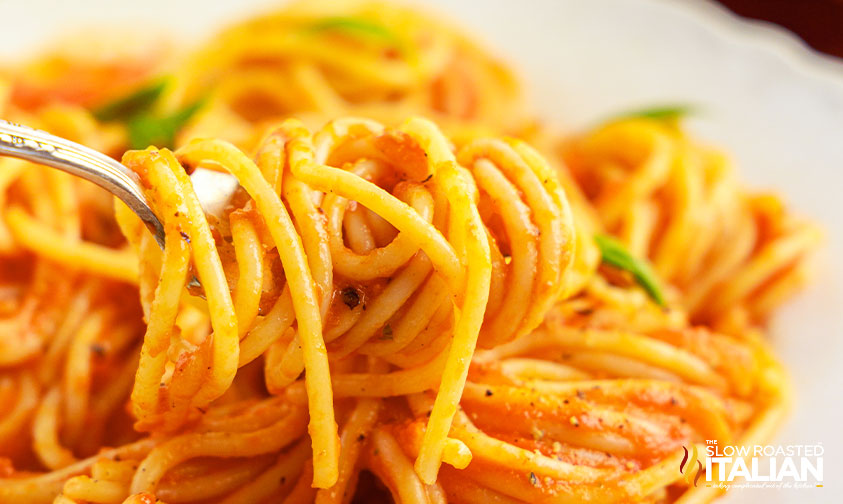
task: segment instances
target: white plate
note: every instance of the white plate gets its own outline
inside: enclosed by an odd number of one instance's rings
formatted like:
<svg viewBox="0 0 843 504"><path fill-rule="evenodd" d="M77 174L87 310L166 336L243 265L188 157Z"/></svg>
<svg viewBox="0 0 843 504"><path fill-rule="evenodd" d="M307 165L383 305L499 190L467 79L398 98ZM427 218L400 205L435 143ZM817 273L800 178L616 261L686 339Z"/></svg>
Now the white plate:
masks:
<svg viewBox="0 0 843 504"><path fill-rule="evenodd" d="M697 104L704 112L690 124L699 135L729 149L737 160L744 179L750 186L780 190L797 210L821 221L828 231L828 242L816 284L782 311L773 324L771 336L792 374L797 388L797 405L778 442L804 444L822 442L825 448L824 489L767 491L752 489L731 493L731 502L843 502L842 484L834 480L843 466L843 410L841 406L843 314L843 193L843 65L815 54L783 30L739 20L717 7L701 1L639 0L513 0L475 1L433 0L438 9L476 32L522 71L534 104L543 116L566 127L583 127L616 111L649 104L677 102ZM68 26L95 26L104 22L141 27L162 27L190 40L207 34L220 25L277 2L254 0L219 2L176 0L112 1L0 0L0 60L29 53L57 32L66 32Z"/></svg>

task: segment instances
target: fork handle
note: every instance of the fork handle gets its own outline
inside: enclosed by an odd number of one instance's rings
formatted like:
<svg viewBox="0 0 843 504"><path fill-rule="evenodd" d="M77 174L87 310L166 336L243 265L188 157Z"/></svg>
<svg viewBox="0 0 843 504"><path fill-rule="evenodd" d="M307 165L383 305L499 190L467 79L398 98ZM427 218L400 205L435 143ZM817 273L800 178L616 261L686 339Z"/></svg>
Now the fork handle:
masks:
<svg viewBox="0 0 843 504"><path fill-rule="evenodd" d="M105 189L123 201L144 223L151 231L162 248L164 233L162 224L153 212L141 190L136 175L115 160L99 152L84 146L39 130L0 119L0 156L8 156L55 168L87 180Z"/></svg>

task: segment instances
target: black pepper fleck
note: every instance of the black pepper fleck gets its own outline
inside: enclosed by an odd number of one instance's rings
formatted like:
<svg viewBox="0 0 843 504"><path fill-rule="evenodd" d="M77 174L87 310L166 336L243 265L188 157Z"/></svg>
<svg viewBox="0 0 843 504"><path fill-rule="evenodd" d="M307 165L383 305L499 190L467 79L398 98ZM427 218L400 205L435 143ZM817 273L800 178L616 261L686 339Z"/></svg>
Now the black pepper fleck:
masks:
<svg viewBox="0 0 843 504"><path fill-rule="evenodd" d="M95 342L90 345L90 350L98 356L104 356L106 352L106 348L100 343Z"/></svg>
<svg viewBox="0 0 843 504"><path fill-rule="evenodd" d="M348 287L343 289L341 293L343 303L350 309L354 309L360 302L360 296L356 289L352 287Z"/></svg>
<svg viewBox="0 0 843 504"><path fill-rule="evenodd" d="M393 338L393 331L390 325L390 324L387 323L383 328L382 330L382 334L381 339L384 340L392 340Z"/></svg>

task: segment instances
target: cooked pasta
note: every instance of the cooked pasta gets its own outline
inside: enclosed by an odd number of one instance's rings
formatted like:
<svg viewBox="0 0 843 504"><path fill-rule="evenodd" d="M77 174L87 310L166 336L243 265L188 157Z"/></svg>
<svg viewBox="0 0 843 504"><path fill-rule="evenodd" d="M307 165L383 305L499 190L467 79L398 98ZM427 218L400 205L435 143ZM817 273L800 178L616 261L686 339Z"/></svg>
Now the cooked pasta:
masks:
<svg viewBox="0 0 843 504"><path fill-rule="evenodd" d="M679 290L681 303L693 321L735 335L766 320L772 310L805 279L806 257L815 249L822 236L815 226L788 213L779 199L772 194L749 192L741 187L727 157L689 138L672 122L630 119L614 122L578 138L566 139L561 146L562 155L578 185L593 204L605 229L620 237L634 254L650 258L658 275Z"/></svg>
<svg viewBox="0 0 843 504"><path fill-rule="evenodd" d="M163 247L128 208L98 188L52 169L0 157L0 503L385 503L708 502L721 490L689 484L679 470L683 449L712 439L736 445L768 441L789 408L790 382L762 336L768 314L801 282L821 235L812 224L794 217L775 196L744 190L725 156L689 137L674 118L618 118L583 134L560 136L530 117L511 71L463 34L432 17L392 4L307 2L236 25L194 51L165 57L162 48L111 54L60 52L0 73L0 116L49 131L117 157L136 176L165 230ZM233 195L222 208L206 208L195 177L207 172L222 172L238 182Z"/></svg>

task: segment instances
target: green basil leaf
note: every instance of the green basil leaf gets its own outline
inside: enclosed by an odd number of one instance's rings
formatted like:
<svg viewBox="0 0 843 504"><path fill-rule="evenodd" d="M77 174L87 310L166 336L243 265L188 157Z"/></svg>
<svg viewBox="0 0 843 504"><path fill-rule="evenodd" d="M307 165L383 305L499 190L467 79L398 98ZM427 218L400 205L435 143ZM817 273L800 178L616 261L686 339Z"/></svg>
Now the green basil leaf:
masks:
<svg viewBox="0 0 843 504"><path fill-rule="evenodd" d="M142 114L151 107L162 94L168 82L168 78L159 78L139 88L127 95L107 103L97 108L92 112L95 118L101 121L106 121L125 120L134 116Z"/></svg>
<svg viewBox="0 0 843 504"><path fill-rule="evenodd" d="M671 105L660 106L630 111L617 116L618 119L643 118L658 120L676 120L681 119L696 112L697 108L689 105L679 104Z"/></svg>
<svg viewBox="0 0 843 504"><path fill-rule="evenodd" d="M173 148L176 135L203 105L205 100L200 99L167 116L160 117L149 114L141 114L129 119L127 124L130 148L135 149L144 149L151 145L162 148Z"/></svg>
<svg viewBox="0 0 843 504"><path fill-rule="evenodd" d="M657 278L646 261L636 258L625 248L621 242L610 236L601 234L594 237L601 252L603 263L625 271L629 272L637 282L659 306L666 306L666 302Z"/></svg>
<svg viewBox="0 0 843 504"><path fill-rule="evenodd" d="M354 35L363 36L384 41L396 46L401 46L401 40L396 34L380 24L372 22L362 18L350 17L330 17L314 22L306 27L309 32L339 31Z"/></svg>

